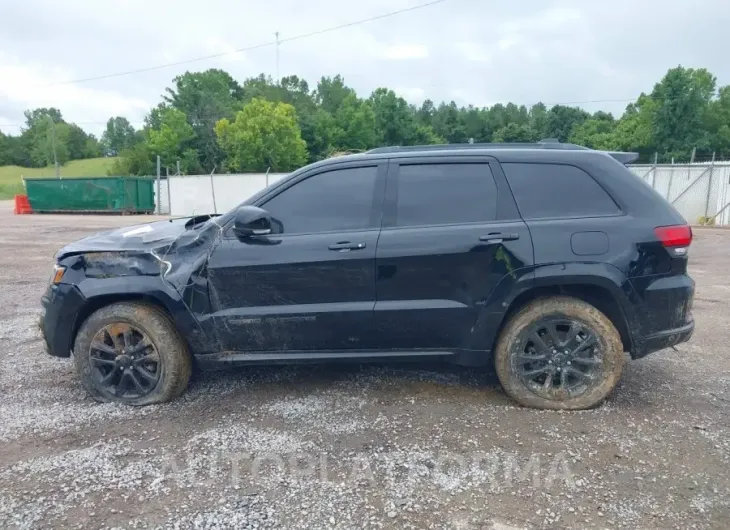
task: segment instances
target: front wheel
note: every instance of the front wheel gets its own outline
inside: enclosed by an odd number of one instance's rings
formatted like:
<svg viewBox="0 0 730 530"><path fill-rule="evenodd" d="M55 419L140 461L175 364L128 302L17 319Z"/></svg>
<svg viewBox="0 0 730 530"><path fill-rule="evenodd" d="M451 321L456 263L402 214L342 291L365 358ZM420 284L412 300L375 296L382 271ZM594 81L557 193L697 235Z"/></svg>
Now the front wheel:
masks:
<svg viewBox="0 0 730 530"><path fill-rule="evenodd" d="M169 401L179 396L186 388L192 372L192 360L185 342L180 336L168 315L159 308L144 303L122 302L105 306L89 316L79 329L74 346L74 357L77 373L83 386L94 399L104 402L113 401L133 405L145 405Z"/></svg>
<svg viewBox="0 0 730 530"><path fill-rule="evenodd" d="M624 359L623 347L620 335L611 321L595 307L581 300L568 297L551 297L532 302L515 314L502 331L495 352L495 366L498 377L506 392L520 404L536 408L572 410L592 408L603 401L616 385L621 375Z"/></svg>

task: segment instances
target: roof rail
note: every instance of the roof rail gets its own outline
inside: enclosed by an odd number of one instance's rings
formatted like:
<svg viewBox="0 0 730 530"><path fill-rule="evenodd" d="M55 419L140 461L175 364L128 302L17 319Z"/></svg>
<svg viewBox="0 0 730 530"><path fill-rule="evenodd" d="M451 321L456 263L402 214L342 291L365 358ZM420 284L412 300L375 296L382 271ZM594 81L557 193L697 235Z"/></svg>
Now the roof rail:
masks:
<svg viewBox="0 0 730 530"><path fill-rule="evenodd" d="M557 139L545 139L535 143L486 143L442 144L421 145L407 146L391 146L375 148L365 152L369 154L406 152L415 151L433 151L453 149L548 149L571 150L588 150L589 148L569 143L562 143Z"/></svg>
<svg viewBox="0 0 730 530"><path fill-rule="evenodd" d="M365 152L368 154L376 154L406 152L429 151L456 149L541 149L568 150L592 150L590 148L570 143L563 143L555 138L547 138L535 143L487 143L443 144L420 145L408 146L390 146L375 148ZM602 151L609 155L624 165L635 161L639 158L639 154L634 152L616 152Z"/></svg>

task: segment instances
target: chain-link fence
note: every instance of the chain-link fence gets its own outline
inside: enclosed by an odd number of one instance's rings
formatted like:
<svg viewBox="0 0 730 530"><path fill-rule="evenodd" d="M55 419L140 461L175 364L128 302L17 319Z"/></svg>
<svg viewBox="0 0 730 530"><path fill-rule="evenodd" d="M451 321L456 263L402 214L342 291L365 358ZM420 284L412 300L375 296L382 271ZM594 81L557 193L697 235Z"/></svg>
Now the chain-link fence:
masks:
<svg viewBox="0 0 730 530"><path fill-rule="evenodd" d="M684 164L658 164L634 165L629 168L670 202L690 224L703 224L721 226L730 225L730 162L709 161Z"/></svg>
<svg viewBox="0 0 730 530"><path fill-rule="evenodd" d="M631 170L675 206L688 223L721 226L730 226L730 161L710 161L681 164L639 164L630 166ZM270 184L286 176L286 174L253 174L171 175L162 177L155 184L156 206L157 212L179 216L213 213L221 213L227 211Z"/></svg>

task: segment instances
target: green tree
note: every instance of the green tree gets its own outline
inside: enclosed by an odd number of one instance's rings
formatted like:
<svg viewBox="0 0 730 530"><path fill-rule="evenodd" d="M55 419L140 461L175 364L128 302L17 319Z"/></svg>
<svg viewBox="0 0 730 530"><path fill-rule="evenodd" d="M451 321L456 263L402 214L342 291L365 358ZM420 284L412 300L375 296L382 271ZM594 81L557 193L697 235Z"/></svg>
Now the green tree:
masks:
<svg viewBox="0 0 730 530"><path fill-rule="evenodd" d="M433 130L430 126L418 124L412 111L405 100L397 95L391 90L384 88L378 88L372 94L368 101L372 107L374 113L378 144L383 145L413 145L444 142Z"/></svg>
<svg viewBox="0 0 730 530"><path fill-rule="evenodd" d="M223 118L216 124L215 129L219 144L227 156L228 168L237 171L290 171L306 163L307 159L306 144L302 138L293 106L285 103L276 103L257 98L254 98L237 113L233 122Z"/></svg>
<svg viewBox="0 0 730 530"><path fill-rule="evenodd" d="M642 93L635 103L629 104L621 118L614 128L612 144L613 148L618 150L639 152L645 160L656 151L656 145L653 135L653 127L652 123L656 105L652 98Z"/></svg>
<svg viewBox="0 0 730 530"><path fill-rule="evenodd" d="M725 156L730 155L730 85L719 88L717 98L710 103L705 121L712 139L712 150L717 152L719 156Z"/></svg>
<svg viewBox="0 0 730 530"><path fill-rule="evenodd" d="M436 111L434 104L430 99L426 99L422 104L415 112L417 120L419 124L429 126L433 126L432 120Z"/></svg>
<svg viewBox="0 0 730 530"><path fill-rule="evenodd" d="M32 130L30 157L32 165L36 167L43 167L53 165L55 161L60 165L64 164L70 160L69 142L70 132L70 128L68 124L64 123L54 123L50 117L43 119L37 121L33 126Z"/></svg>
<svg viewBox="0 0 730 530"><path fill-rule="evenodd" d="M225 71L218 69L210 69L202 72L186 72L173 80L174 87L166 89L164 101L167 105L182 112L193 130L193 136L189 141L189 148L195 150L203 170L210 171L222 162L223 154L218 145L214 130L215 125L221 118L232 118L243 95L243 88ZM183 165L190 166L198 164L188 159Z"/></svg>
<svg viewBox="0 0 730 530"><path fill-rule="evenodd" d="M355 91L351 88L346 86L343 78L337 74L334 78L326 77L322 77L318 83L315 92L314 99L317 105L334 116L349 96L356 96Z"/></svg>
<svg viewBox="0 0 730 530"><path fill-rule="evenodd" d="M555 105L549 111L547 115L546 130L546 138L556 138L561 142L567 142L572 133L574 128L580 125L590 117L587 112L579 108L560 105Z"/></svg>
<svg viewBox="0 0 730 530"><path fill-rule="evenodd" d="M148 146L151 154L160 156L164 164L173 164L180 159L181 165L181 170L188 173L196 172L200 169L197 152L190 146L195 136L192 126L188 123L186 115L176 108L166 107L159 112L159 127L148 130Z"/></svg>
<svg viewBox="0 0 730 530"><path fill-rule="evenodd" d="M126 118L118 116L110 118L107 122L106 127L101 139L101 144L105 155L110 156L117 156L123 150L132 147L137 141L136 131Z"/></svg>
<svg viewBox="0 0 730 530"><path fill-rule="evenodd" d="M21 132L20 143L25 154L24 159L28 166L35 167L43 167L54 164L54 145L57 162L61 164L69 160L68 138L69 131L58 108L39 108L25 111L26 125Z"/></svg>
<svg viewBox="0 0 730 530"><path fill-rule="evenodd" d="M112 176L150 176L156 174L156 165L153 161L153 155L146 142L141 142L122 150L110 169L108 170L108 174Z"/></svg>
<svg viewBox="0 0 730 530"><path fill-rule="evenodd" d="M467 133L464 117L462 113L453 100L448 104L443 103L434 111L431 121L432 128L437 135L444 138L449 143L463 143L467 142L469 137Z"/></svg>
<svg viewBox="0 0 730 530"><path fill-rule="evenodd" d="M712 142L705 127L706 111L715 93L716 78L705 69L695 69L679 66L670 70L655 86L650 96L655 104L652 122L652 130L654 141L658 147L669 155L688 158L693 148L708 151Z"/></svg>
<svg viewBox="0 0 730 530"><path fill-rule="evenodd" d="M525 124L521 125L515 122L511 122L495 132L491 140L496 143L505 143L520 142L527 143L535 141L535 133L529 125Z"/></svg>
<svg viewBox="0 0 730 530"><path fill-rule="evenodd" d="M17 141L15 137L6 135L0 131L0 166L7 165L14 165L16 162L14 150L15 150L15 144Z"/></svg>
<svg viewBox="0 0 730 530"><path fill-rule="evenodd" d="M60 110L53 107L48 108L39 108L25 111L24 115L26 119L26 129L32 129L33 127L50 118L55 123L63 123L64 121Z"/></svg>
<svg viewBox="0 0 730 530"><path fill-rule="evenodd" d="M548 111L545 105L541 101L531 107L529 111L529 123L532 130L534 131L535 137L538 141L548 137Z"/></svg>
<svg viewBox="0 0 730 530"><path fill-rule="evenodd" d="M569 138L569 142L591 148L602 150L611 150L616 149L614 131L616 123L612 115L604 112L596 112L592 117L581 124L574 127Z"/></svg>
<svg viewBox="0 0 730 530"><path fill-rule="evenodd" d="M98 141L94 135L87 133L77 125L72 123L68 125L69 129L68 138L68 143L69 159L73 160L91 158L100 156L101 148Z"/></svg>
<svg viewBox="0 0 730 530"><path fill-rule="evenodd" d="M341 102L335 116L334 128L336 137L335 141L337 149L349 151L363 151L375 147L377 143L377 135L375 114L370 103L359 100L355 94L351 93Z"/></svg>
<svg viewBox="0 0 730 530"><path fill-rule="evenodd" d="M488 109L480 108L476 108L471 105L462 110L465 130L467 138L473 138L476 143L485 143L491 140L492 135L488 125L488 117L489 113Z"/></svg>

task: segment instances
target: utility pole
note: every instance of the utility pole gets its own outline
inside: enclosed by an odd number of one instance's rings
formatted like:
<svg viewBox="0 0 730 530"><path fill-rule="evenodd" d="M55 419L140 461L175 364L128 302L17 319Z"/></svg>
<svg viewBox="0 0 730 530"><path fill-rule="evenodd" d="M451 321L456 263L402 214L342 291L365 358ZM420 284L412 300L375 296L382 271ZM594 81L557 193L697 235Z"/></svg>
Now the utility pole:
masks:
<svg viewBox="0 0 730 530"><path fill-rule="evenodd" d="M279 39L279 31L275 32L276 42L276 76L277 84L281 83L280 82L280 73L279 69L280 55L279 48L280 44Z"/></svg>
<svg viewBox="0 0 730 530"><path fill-rule="evenodd" d="M156 158L156 182L157 186L156 201L156 212L159 216L161 213L161 160L159 154Z"/></svg>
<svg viewBox="0 0 730 530"><path fill-rule="evenodd" d="M47 116L51 123L52 148L54 161L55 173L57 179L60 179L60 171L57 159L56 147L55 136L55 124L51 116Z"/></svg>

